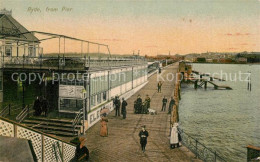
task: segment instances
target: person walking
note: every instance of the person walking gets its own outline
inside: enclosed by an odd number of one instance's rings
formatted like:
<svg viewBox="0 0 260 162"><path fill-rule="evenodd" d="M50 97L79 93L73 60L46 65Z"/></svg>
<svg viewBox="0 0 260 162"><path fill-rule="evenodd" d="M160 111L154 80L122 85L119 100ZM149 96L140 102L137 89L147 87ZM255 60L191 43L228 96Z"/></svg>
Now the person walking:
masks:
<svg viewBox="0 0 260 162"><path fill-rule="evenodd" d="M120 116L120 107L121 103L119 98L120 97L116 96L115 103L116 111L115 112L115 116Z"/></svg>
<svg viewBox="0 0 260 162"><path fill-rule="evenodd" d="M171 113L173 109L174 104L175 106L175 99L174 101L173 97L171 97L171 100L169 104L168 114L172 114Z"/></svg>
<svg viewBox="0 0 260 162"><path fill-rule="evenodd" d="M161 93L162 82L160 80L157 85L158 91L158 93Z"/></svg>
<svg viewBox="0 0 260 162"><path fill-rule="evenodd" d="M123 119L126 119L126 112L127 114L126 109L127 103L124 99L123 97L122 99L122 105L121 112L123 116Z"/></svg>
<svg viewBox="0 0 260 162"><path fill-rule="evenodd" d="M107 116L105 112L103 115L102 113L101 121L100 122L101 126L100 131L100 136L105 137L109 136L108 135L108 128L107 124L108 120L106 116Z"/></svg>
<svg viewBox="0 0 260 162"><path fill-rule="evenodd" d="M178 123L174 123L172 126L171 130L170 143L170 148L173 149L176 147L179 147L179 141L178 128L177 130Z"/></svg>
<svg viewBox="0 0 260 162"><path fill-rule="evenodd" d="M147 142L147 138L149 135L148 131L145 129L145 125L143 125L142 128L143 129L139 132L140 142L143 153L145 152L145 150Z"/></svg>
<svg viewBox="0 0 260 162"><path fill-rule="evenodd" d="M162 103L162 107L161 111L165 111L166 110L167 98L166 100L165 95L162 101L163 105Z"/></svg>

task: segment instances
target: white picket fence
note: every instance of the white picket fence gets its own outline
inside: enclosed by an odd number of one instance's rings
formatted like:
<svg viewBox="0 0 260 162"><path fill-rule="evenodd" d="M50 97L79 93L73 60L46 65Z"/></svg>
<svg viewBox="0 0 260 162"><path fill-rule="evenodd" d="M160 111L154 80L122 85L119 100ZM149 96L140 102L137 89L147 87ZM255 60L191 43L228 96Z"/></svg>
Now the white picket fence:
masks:
<svg viewBox="0 0 260 162"><path fill-rule="evenodd" d="M74 157L76 148L74 145L64 142L56 138L49 136L38 131L27 127L4 118L0 117L0 135L3 136L13 137L27 139L27 140L31 140L34 151L36 155L37 159L38 162L54 162L59 161L64 162L68 162ZM54 151L53 146L57 144L57 142L59 147L60 145L61 154L57 152L59 150L56 150L56 154ZM59 156L57 158L57 155L61 155Z"/></svg>

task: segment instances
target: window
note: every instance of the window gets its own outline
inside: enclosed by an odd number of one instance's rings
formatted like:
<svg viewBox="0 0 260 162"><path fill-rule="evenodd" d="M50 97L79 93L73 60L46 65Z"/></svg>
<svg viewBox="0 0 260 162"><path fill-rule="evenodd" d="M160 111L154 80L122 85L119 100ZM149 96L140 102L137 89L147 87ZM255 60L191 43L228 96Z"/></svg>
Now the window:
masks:
<svg viewBox="0 0 260 162"><path fill-rule="evenodd" d="M91 107L92 107L96 105L95 96L91 96Z"/></svg>
<svg viewBox="0 0 260 162"><path fill-rule="evenodd" d="M83 100L71 99L60 99L60 110L74 111L78 111L83 108Z"/></svg>
<svg viewBox="0 0 260 162"><path fill-rule="evenodd" d="M107 92L103 92L103 101L106 101L107 99Z"/></svg>
<svg viewBox="0 0 260 162"><path fill-rule="evenodd" d="M97 94L97 103L100 104L101 102L101 93Z"/></svg>
<svg viewBox="0 0 260 162"><path fill-rule="evenodd" d="M28 49L28 55L32 57L33 56L35 56L35 51L33 50L35 50L31 45Z"/></svg>
<svg viewBox="0 0 260 162"><path fill-rule="evenodd" d="M5 55L8 56L12 56L12 46L11 45L7 45L5 48Z"/></svg>

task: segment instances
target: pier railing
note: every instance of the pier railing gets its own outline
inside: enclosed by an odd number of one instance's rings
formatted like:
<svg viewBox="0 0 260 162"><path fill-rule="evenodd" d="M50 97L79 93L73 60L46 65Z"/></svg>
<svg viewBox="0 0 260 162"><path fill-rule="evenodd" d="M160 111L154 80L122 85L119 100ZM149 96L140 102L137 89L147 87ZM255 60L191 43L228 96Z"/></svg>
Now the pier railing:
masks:
<svg viewBox="0 0 260 162"><path fill-rule="evenodd" d="M69 162L74 157L76 148L75 146L69 143L63 141L57 138L53 137L49 135L25 126L21 124L14 122L4 118L0 117L0 136L5 136L10 137L21 138L26 139L31 141L33 148L34 151L36 155L37 161L50 161L65 162ZM54 150L54 146L55 144L55 148Z"/></svg>
<svg viewBox="0 0 260 162"><path fill-rule="evenodd" d="M0 57L0 67L3 68L11 68L11 69L15 68L36 69L41 69L62 70L83 70L97 68L106 68L111 67L126 66L139 65L143 65L148 62L144 59L126 58L92 58L82 57L74 56L76 57L58 56L47 56L41 55L37 57L31 56L4 56Z"/></svg>
<svg viewBox="0 0 260 162"><path fill-rule="evenodd" d="M197 156L195 157L198 158L206 162L226 162L226 160L219 155L216 151L214 151L206 146L200 142L195 138L191 136L182 130L183 129L178 128L182 141L180 142L184 145Z"/></svg>

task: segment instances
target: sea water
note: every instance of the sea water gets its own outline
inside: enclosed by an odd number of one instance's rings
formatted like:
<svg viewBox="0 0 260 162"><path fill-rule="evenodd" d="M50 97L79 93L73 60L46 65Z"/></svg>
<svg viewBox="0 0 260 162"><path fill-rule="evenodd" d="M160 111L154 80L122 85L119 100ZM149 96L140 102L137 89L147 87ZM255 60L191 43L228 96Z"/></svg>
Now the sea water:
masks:
<svg viewBox="0 0 260 162"><path fill-rule="evenodd" d="M225 85L229 86L234 90L214 90L214 87L208 83L208 87L205 91L204 87L195 90L193 84L182 84L181 93L182 98L180 102L179 112L180 122L180 126L184 131L197 139L208 147L216 151L222 157L229 161L246 161L247 155L247 151L246 146L249 145L260 146L260 65L236 64L193 64L193 69L202 73L209 73L218 77L222 77L227 81L219 81L215 80L213 81L219 85ZM248 88L249 74L251 77L251 92Z"/></svg>

